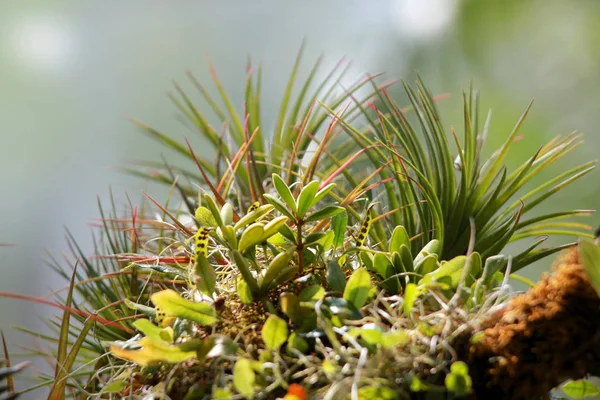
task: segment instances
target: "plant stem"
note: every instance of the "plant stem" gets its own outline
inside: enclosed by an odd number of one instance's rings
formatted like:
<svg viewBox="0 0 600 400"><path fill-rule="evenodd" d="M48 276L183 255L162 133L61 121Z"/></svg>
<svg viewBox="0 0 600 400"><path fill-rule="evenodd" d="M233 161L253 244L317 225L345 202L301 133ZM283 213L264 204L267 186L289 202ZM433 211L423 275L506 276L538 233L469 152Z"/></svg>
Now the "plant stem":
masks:
<svg viewBox="0 0 600 400"><path fill-rule="evenodd" d="M300 275L302 273L304 268L303 263L303 247L302 228L304 221L300 220L296 222L297 230L297 243L296 248L297 246L298 260L299 271Z"/></svg>

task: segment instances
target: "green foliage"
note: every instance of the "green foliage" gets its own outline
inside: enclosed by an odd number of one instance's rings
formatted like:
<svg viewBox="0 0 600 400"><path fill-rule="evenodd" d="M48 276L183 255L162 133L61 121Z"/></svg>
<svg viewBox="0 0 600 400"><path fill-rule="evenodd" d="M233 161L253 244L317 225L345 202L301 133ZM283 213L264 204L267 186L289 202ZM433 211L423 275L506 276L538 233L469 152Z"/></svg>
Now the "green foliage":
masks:
<svg viewBox="0 0 600 400"><path fill-rule="evenodd" d="M142 397L143 390L177 398L273 398L297 395L297 389L329 399L336 393L351 393L359 398L410 398L412 392L448 393L459 398L472 392L472 383L465 364L456 360L448 348L472 316L483 315L508 269L515 271L565 246L540 247L546 238L538 238L522 252L511 257L500 253L509 242L550 234L589 235L583 225L564 220L590 211L568 210L530 217L535 206L594 169L594 163L585 163L525 192L520 191L542 171L581 144L579 134L547 143L515 170L509 172L504 164L529 107L501 147L489 155L483 149L490 121L480 127L474 90L464 95L463 134L446 133L432 95L419 78L414 87L403 83L410 107L398 106L374 77L362 79L338 95L334 84L346 74L337 67L322 82L315 82L318 63L293 99L300 55L293 69L273 132L264 131L260 111L262 68L247 77L243 113L239 115L211 67L219 99L214 98L190 75L206 106L200 108L179 85L172 101L213 151L214 161L195 154L188 139L185 145L140 122L143 131L197 166L197 173L153 162L142 163L154 172L129 171L172 187L164 205L148 196L139 209L133 207L126 217L102 211L102 237L97 240L95 256L87 259L70 237L77 265L65 300L58 296L65 311L61 322L49 322L58 334L55 379L46 380L59 397L67 393ZM212 112L223 132L214 129L205 110ZM56 262L54 268L69 280L71 276ZM178 190L181 202L173 205L173 191ZM584 245L584 259L594 251Z"/></svg>
<svg viewBox="0 0 600 400"><path fill-rule="evenodd" d="M595 396L599 393L598 387L588 380L583 379L576 381L571 381L563 385L561 388L569 397L577 399Z"/></svg>

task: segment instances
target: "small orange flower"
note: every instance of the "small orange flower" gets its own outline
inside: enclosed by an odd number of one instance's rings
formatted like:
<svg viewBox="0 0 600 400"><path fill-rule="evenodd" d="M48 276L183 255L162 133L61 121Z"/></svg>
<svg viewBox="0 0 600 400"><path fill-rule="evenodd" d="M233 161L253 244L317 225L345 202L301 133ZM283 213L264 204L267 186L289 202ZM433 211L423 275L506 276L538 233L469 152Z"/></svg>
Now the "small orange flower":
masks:
<svg viewBox="0 0 600 400"><path fill-rule="evenodd" d="M284 400L305 400L307 397L307 395L303 388L298 384L291 384L288 389L288 393L286 395L283 399Z"/></svg>

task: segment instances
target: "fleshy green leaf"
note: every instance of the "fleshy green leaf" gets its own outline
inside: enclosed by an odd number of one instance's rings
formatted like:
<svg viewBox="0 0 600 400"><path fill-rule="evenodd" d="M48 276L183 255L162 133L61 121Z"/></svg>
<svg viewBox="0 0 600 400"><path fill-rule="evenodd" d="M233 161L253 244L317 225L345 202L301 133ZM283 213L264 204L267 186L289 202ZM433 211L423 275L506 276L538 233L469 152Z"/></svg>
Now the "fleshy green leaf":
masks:
<svg viewBox="0 0 600 400"><path fill-rule="evenodd" d="M311 204L312 207L316 204L326 196L336 185L335 183L330 183L316 193L313 200Z"/></svg>
<svg viewBox="0 0 600 400"><path fill-rule="evenodd" d="M347 300L359 309L364 305L368 297L369 292L371 288L371 279L369 273L363 268L358 268L351 276L347 283L344 291L343 298Z"/></svg>
<svg viewBox="0 0 600 400"><path fill-rule="evenodd" d="M472 392L472 381L470 376L469 376L467 364L461 361L455 361L451 366L451 371L445 378L445 385L448 390L458 396L464 396Z"/></svg>
<svg viewBox="0 0 600 400"><path fill-rule="evenodd" d="M288 251L282 252L275 256L271 261L265 274L263 278L260 286L262 290L267 289L274 279L281 274L282 271L289 266L295 247L291 247Z"/></svg>
<svg viewBox="0 0 600 400"><path fill-rule="evenodd" d="M358 394L358 400L395 400L399 399L399 394L393 389L389 387L385 386L364 386L359 389Z"/></svg>
<svg viewBox="0 0 600 400"><path fill-rule="evenodd" d="M157 315L159 314L159 310L167 315L190 320L198 323L202 325L211 325L218 320L216 312L212 306L206 303L197 303L184 299L174 290L168 289L153 294L150 298L155 305L157 310Z"/></svg>
<svg viewBox="0 0 600 400"><path fill-rule="evenodd" d="M143 366L153 365L159 362L175 363L179 363L196 357L196 352L199 347L201 342L196 340L174 345L167 344L163 342L157 342L147 337L143 337L138 343L141 348L133 350L128 349L115 345L110 346L110 351L117 357L131 361Z"/></svg>
<svg viewBox="0 0 600 400"><path fill-rule="evenodd" d="M311 285L303 289L299 295L300 302L307 302L313 300L322 300L325 296L325 289L321 286L317 284Z"/></svg>
<svg viewBox="0 0 600 400"><path fill-rule="evenodd" d="M301 337L295 332L292 332L290 336L289 335L288 343L287 347L289 352L290 349L294 349L299 351L303 353L306 353L309 349L309 345L307 341Z"/></svg>
<svg viewBox="0 0 600 400"><path fill-rule="evenodd" d="M391 253L396 252L400 252L400 246L403 245L410 246L409 236L404 226L398 225L394 230L391 238L389 244L389 252Z"/></svg>
<svg viewBox="0 0 600 400"><path fill-rule="evenodd" d="M239 241L238 248L240 252L244 253L251 247L262 242L262 238L264 237L265 230L263 225L260 223L255 223L244 230Z"/></svg>
<svg viewBox="0 0 600 400"><path fill-rule="evenodd" d="M598 388L593 383L585 379L581 379L583 380L571 381L562 386L561 388L569 397L578 399L583 398L594 396L598 394L599 392Z"/></svg>
<svg viewBox="0 0 600 400"><path fill-rule="evenodd" d="M267 348L276 351L284 344L288 337L288 327L286 321L274 315L270 315L265 323L261 332L262 338Z"/></svg>
<svg viewBox="0 0 600 400"><path fill-rule="evenodd" d="M382 347L389 349L393 349L399 346L407 345L410 341L410 338L407 332L403 330L399 331L392 331L386 332L382 335L381 342Z"/></svg>
<svg viewBox="0 0 600 400"><path fill-rule="evenodd" d="M196 209L195 214L195 218L199 225L205 227L217 227L217 223L211 211L207 208L201 206Z"/></svg>
<svg viewBox="0 0 600 400"><path fill-rule="evenodd" d="M275 218L264 226L264 233L262 238L262 242L266 240L277 233L282 226L287 222L288 218L285 216L282 216Z"/></svg>
<svg viewBox="0 0 600 400"><path fill-rule="evenodd" d="M337 248L343 245L345 237L347 224L348 224L348 213L344 212L334 216L331 221L331 224L333 228L334 234L334 242L333 244L335 248Z"/></svg>
<svg viewBox="0 0 600 400"><path fill-rule="evenodd" d="M236 285L236 289L238 296L243 304L248 305L252 303L253 299L252 293L248 284L242 276L238 276Z"/></svg>
<svg viewBox="0 0 600 400"><path fill-rule="evenodd" d="M256 279L250 270L250 267L247 261L239 251L234 250L231 253L234 261L243 278L246 282L252 294L253 293L259 293L259 288L258 283Z"/></svg>
<svg viewBox="0 0 600 400"><path fill-rule="evenodd" d="M333 290L338 292L343 293L346 285L346 277L344 273L336 260L329 260L327 263L327 280Z"/></svg>
<svg viewBox="0 0 600 400"><path fill-rule="evenodd" d="M280 306L282 311L290 320L294 321L297 319L300 305L300 301L298 297L295 293L285 292L280 294Z"/></svg>
<svg viewBox="0 0 600 400"><path fill-rule="evenodd" d="M234 386L238 393L242 395L248 399L253 399L255 391L254 387L255 381L255 373L252 367L252 364L250 360L241 358L236 361L233 370L233 380Z"/></svg>
<svg viewBox="0 0 600 400"><path fill-rule="evenodd" d="M344 207L334 206L328 206L315 212L309 215L306 219L307 222L319 221L339 214L345 211Z"/></svg>
<svg viewBox="0 0 600 400"><path fill-rule="evenodd" d="M291 219L295 219L292 213L288 209L285 203L278 198L267 193L266 192L263 196L267 202L271 204L273 206L281 213Z"/></svg>
<svg viewBox="0 0 600 400"><path fill-rule="evenodd" d="M296 203L292 194L289 188L282 178L276 174L272 174L272 178L274 186L276 190L283 202L287 207L287 208L293 212L297 211ZM277 207L273 202L272 204Z"/></svg>
<svg viewBox="0 0 600 400"><path fill-rule="evenodd" d="M404 293L404 313L408 318L412 311L414 303L419 294L418 288L416 284L410 283L406 285Z"/></svg>
<svg viewBox="0 0 600 400"><path fill-rule="evenodd" d="M297 200L297 212L299 218L303 218L313 203L316 194L318 190L319 185L319 181L312 181L302 188Z"/></svg>
<svg viewBox="0 0 600 400"><path fill-rule="evenodd" d="M197 284L200 291L208 296L213 296L215 291L216 283L216 275L215 271L213 267L210 263L207 257L202 254L196 254L195 267L195 272L197 279Z"/></svg>
<svg viewBox="0 0 600 400"><path fill-rule="evenodd" d="M274 206L270 204L266 204L258 207L254 209L247 214L238 221L234 226L234 230L236 231L252 223L257 221L261 218L266 215L274 209Z"/></svg>
<svg viewBox="0 0 600 400"><path fill-rule="evenodd" d="M171 333L173 328L161 328L153 324L150 320L146 319L137 319L133 324L133 326L147 337L157 342L164 342L168 343L172 342L172 332L171 335L171 340L167 340L168 338L164 333L167 329L171 329Z"/></svg>

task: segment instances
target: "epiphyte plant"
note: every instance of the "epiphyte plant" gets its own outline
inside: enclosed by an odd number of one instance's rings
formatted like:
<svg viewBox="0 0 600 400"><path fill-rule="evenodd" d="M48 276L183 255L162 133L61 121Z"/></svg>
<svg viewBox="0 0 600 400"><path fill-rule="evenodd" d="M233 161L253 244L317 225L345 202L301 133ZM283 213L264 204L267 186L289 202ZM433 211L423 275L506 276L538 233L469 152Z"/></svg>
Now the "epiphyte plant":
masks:
<svg viewBox="0 0 600 400"><path fill-rule="evenodd" d="M512 172L504 164L531 107L527 108L500 148L489 155L483 147L491 125L490 116L480 125L477 93L471 89L463 95L463 134L445 128L436 105L437 100L419 77L414 86L402 82L409 104L403 108L391 98L388 84L378 85L376 77L367 76L339 93L337 84L347 72L342 63L317 82L318 62L293 98L301 57L297 58L272 132L265 131L261 113L262 67L247 76L242 114L238 113L211 65L218 99L190 74L191 82L205 106L197 106L189 93L177 84L170 99L213 150L212 160L196 154L187 138L184 144L138 121L143 131L196 166L195 172L158 161L143 161L126 171L171 186L164 205L151 197L122 217L113 203L109 214L101 207L102 227L93 258L83 253L70 236L75 260L71 271L55 261L53 267L71 282L66 299L57 298L66 308L61 322L49 321L59 337L55 375L46 377L52 397L209 399L250 398L415 398L419 393L460 398L474 391L468 366L452 348L464 332L493 306L510 298L502 284L523 267L573 244L541 247L547 235L591 236L586 225L568 220L591 210L561 210L531 216L536 206L594 169L595 162L583 163L523 193L526 184L583 143L579 133L546 143ZM509 242L532 239L525 250L513 255L502 253ZM212 111L222 129L214 128L205 110Z"/></svg>

